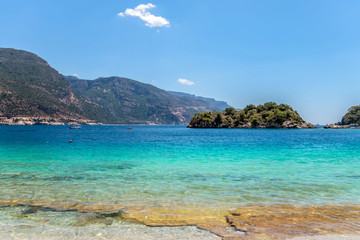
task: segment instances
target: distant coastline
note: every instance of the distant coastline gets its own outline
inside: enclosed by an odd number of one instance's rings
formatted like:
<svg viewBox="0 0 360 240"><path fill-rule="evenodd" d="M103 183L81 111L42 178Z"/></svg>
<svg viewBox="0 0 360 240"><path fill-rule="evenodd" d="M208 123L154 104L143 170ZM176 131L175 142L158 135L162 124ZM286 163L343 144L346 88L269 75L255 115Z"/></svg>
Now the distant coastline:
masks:
<svg viewBox="0 0 360 240"><path fill-rule="evenodd" d="M64 77L48 64L45 60L30 52L8 48L0 48L0 125L69 125L131 124L160 125L164 124L175 125L183 125L188 124L188 128L263 128L294 129L317 128L312 124L305 121L289 105L270 102L256 106L251 104L238 111L229 106L226 102L179 92L165 91L149 84L142 83L131 79L119 77L108 77L91 80L79 79L73 76ZM339 123L327 125L323 128L332 129L349 129L360 128L360 106L352 106ZM223 112L219 111L225 108Z"/></svg>
<svg viewBox="0 0 360 240"><path fill-rule="evenodd" d="M95 121L94 121L86 119L58 119L54 118L28 117L0 117L0 125L100 125L102 124Z"/></svg>

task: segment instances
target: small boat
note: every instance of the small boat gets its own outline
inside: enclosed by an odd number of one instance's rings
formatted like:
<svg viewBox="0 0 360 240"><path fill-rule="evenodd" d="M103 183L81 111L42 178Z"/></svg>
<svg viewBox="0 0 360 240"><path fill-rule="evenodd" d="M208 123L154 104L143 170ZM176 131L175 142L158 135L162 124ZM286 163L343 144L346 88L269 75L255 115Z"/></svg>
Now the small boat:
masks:
<svg viewBox="0 0 360 240"><path fill-rule="evenodd" d="M128 130L129 130L133 129L130 127L125 128Z"/></svg>
<svg viewBox="0 0 360 240"><path fill-rule="evenodd" d="M73 125L68 128L70 129L82 129L80 128L82 127Z"/></svg>

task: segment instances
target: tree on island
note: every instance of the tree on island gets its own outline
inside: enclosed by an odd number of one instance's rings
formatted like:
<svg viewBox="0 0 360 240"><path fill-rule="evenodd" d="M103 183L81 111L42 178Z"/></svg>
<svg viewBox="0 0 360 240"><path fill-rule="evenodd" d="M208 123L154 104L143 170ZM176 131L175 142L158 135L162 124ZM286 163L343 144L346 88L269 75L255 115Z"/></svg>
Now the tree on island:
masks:
<svg viewBox="0 0 360 240"><path fill-rule="evenodd" d="M341 123L343 125L348 125L355 124L360 126L360 105L356 105L358 106L353 106L349 108L347 113L343 116Z"/></svg>

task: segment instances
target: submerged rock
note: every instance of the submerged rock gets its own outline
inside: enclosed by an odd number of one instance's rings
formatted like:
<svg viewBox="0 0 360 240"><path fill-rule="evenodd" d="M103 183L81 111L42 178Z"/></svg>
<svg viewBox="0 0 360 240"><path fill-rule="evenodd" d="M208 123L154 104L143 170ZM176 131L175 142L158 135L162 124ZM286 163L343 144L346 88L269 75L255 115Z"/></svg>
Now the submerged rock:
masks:
<svg viewBox="0 0 360 240"><path fill-rule="evenodd" d="M106 218L104 215L97 213L85 213L87 214L83 214L80 218L79 217L75 225L76 226L84 226L90 224L97 224L112 225L113 221L114 220L110 218Z"/></svg>
<svg viewBox="0 0 360 240"><path fill-rule="evenodd" d="M264 239L284 239L296 236L334 234L355 233L359 233L360 210L360 206L302 206L276 205L262 206L255 205L248 206L231 211L226 217L227 222L238 230L246 232L249 238L253 237L256 239L260 236L268 236Z"/></svg>
<svg viewBox="0 0 360 240"><path fill-rule="evenodd" d="M39 209L39 207L30 207L25 210L21 212L23 213L21 214L25 215L37 213Z"/></svg>

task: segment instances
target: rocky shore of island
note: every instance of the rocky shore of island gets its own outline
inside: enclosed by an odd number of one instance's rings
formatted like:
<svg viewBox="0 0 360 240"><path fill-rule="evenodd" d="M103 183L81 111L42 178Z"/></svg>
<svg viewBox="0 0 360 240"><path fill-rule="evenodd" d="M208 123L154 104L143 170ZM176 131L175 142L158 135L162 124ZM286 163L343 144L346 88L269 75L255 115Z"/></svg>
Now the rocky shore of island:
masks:
<svg viewBox="0 0 360 240"><path fill-rule="evenodd" d="M346 124L337 123L333 124L329 124L324 126L325 129L360 129L360 126L357 124Z"/></svg>
<svg viewBox="0 0 360 240"><path fill-rule="evenodd" d="M286 121L280 124L276 123L264 124L260 124L256 126L254 126L250 123L238 124L240 125L232 124L220 124L218 125L207 122L199 121L200 122L195 122L188 125L188 128L237 128L250 129L254 128L261 129L271 128L278 129L303 129L316 128L315 126L308 122L298 122Z"/></svg>

